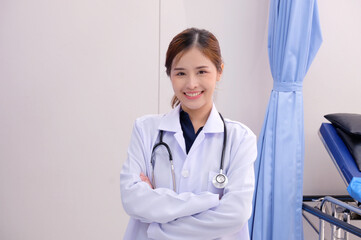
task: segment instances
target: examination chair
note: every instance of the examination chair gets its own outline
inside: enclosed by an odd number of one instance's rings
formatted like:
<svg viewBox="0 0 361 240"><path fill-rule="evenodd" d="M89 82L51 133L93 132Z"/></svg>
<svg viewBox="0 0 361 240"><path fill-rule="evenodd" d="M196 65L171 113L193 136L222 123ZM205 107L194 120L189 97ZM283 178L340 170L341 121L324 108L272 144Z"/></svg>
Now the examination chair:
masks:
<svg viewBox="0 0 361 240"><path fill-rule="evenodd" d="M319 226L318 230L303 212L304 218L319 235L319 239L325 239L325 221L331 224L331 239L342 239L349 240L349 233L361 238L361 229L351 224L351 220L361 218L361 210L360 206L361 198L361 145L361 115L357 114L329 114L324 117L332 123L322 123L319 132L319 136L336 167L344 182L350 195L340 196L304 196L303 211L315 216L319 218ZM310 201L319 203L317 207L312 207L305 203ZM331 207L331 214L328 208L328 206Z"/></svg>

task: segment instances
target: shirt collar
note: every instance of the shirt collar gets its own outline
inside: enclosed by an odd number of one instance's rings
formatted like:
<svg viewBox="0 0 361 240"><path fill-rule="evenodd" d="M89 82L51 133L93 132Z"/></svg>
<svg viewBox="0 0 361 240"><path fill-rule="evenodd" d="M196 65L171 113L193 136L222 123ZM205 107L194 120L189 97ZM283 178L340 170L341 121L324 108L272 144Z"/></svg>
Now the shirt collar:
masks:
<svg viewBox="0 0 361 240"><path fill-rule="evenodd" d="M164 116L161 121L159 126L159 130L162 130L172 132L181 132L180 117L180 105L178 105L168 113L164 115ZM203 132L206 133L213 133L224 132L224 127L223 122L214 104L213 104L211 112L208 118L206 123L203 128Z"/></svg>

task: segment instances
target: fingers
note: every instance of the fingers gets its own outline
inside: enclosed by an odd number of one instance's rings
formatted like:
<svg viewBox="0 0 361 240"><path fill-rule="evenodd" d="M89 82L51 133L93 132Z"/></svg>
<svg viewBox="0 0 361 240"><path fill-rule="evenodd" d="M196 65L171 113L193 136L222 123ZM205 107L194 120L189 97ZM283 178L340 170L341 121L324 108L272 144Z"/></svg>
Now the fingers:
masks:
<svg viewBox="0 0 361 240"><path fill-rule="evenodd" d="M148 177L146 176L142 173L140 173L140 177L142 181L148 183L148 184L153 190L153 187Z"/></svg>
<svg viewBox="0 0 361 240"><path fill-rule="evenodd" d="M140 173L140 177L142 181L146 181L147 177L142 173Z"/></svg>

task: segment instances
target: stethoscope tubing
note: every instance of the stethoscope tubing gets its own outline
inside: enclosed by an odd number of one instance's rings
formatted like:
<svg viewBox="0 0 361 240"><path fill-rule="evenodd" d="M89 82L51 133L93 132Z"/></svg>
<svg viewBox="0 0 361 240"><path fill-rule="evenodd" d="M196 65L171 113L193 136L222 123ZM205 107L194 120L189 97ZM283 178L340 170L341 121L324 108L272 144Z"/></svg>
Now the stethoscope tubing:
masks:
<svg viewBox="0 0 361 240"><path fill-rule="evenodd" d="M219 113L220 116L224 126L224 133L222 151L221 155L220 168L219 173L214 177L212 181L214 186L217 188L224 188L227 183L228 183L228 179L226 175L223 173L223 169L225 150L227 142L227 130L223 116ZM163 137L164 131L160 129L160 137L159 142L155 145L154 146L152 150L152 154L153 154L157 147L162 146L166 147L169 156L169 160L171 165L171 171L173 183L173 189L176 193L175 172L175 171L173 163L173 158L172 153L169 146L164 142L163 141ZM155 183L154 170L155 163L152 157L151 161L152 169L152 186L155 187Z"/></svg>
<svg viewBox="0 0 361 240"><path fill-rule="evenodd" d="M171 171L173 183L173 190L176 191L175 175L175 171L174 167L172 154L170 149L168 145L164 142L163 141L163 130L161 130L160 133L160 139L159 143L158 143L153 147L152 152L153 153L157 147L162 146L166 147L169 156L169 160L171 165ZM152 169L152 186L155 187L154 166L155 164L156 163L152 160L154 159L151 159Z"/></svg>
<svg viewBox="0 0 361 240"><path fill-rule="evenodd" d="M224 127L224 131L223 144L221 156L220 168L220 172L223 173L223 166L224 160L225 150L227 142L227 130L223 116L219 113L220 116L222 120Z"/></svg>

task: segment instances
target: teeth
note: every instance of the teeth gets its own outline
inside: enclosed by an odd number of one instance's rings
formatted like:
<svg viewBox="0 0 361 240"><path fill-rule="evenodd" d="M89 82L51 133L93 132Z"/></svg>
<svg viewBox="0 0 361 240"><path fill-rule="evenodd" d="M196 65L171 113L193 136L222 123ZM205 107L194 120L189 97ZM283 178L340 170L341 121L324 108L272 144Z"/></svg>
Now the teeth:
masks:
<svg viewBox="0 0 361 240"><path fill-rule="evenodd" d="M198 95L202 93L200 92L196 92L198 93L184 93L188 96L193 97Z"/></svg>

